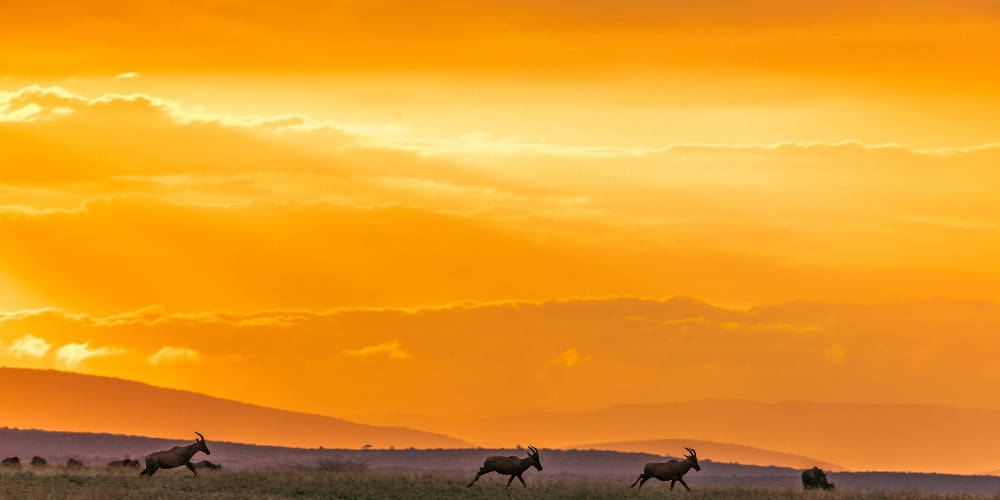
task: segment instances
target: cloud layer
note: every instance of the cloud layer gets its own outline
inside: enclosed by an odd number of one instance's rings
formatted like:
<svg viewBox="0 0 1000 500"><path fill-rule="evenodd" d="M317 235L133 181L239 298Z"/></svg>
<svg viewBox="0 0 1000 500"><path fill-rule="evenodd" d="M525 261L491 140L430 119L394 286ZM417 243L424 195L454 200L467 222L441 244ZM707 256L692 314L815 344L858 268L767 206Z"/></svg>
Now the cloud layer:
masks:
<svg viewBox="0 0 1000 500"><path fill-rule="evenodd" d="M32 4L4 6L4 17L17 20L0 35L7 49L0 60L3 67L34 75L71 74L119 74L123 69L143 73L325 73L410 69L414 71L459 71L506 75L528 71L549 77L592 77L596 69L654 73L717 70L725 74L782 71L802 75L870 75L881 79L924 78L942 86L943 73L966 71L971 77L952 84L970 86L998 65L991 44L995 39L996 10L987 2L968 0L944 3L799 2L788 0L757 0L708 8L681 1L635 0L613 5L596 2L569 4L556 1L503 3L471 1L458 10L443 1L417 6L397 0L372 5L305 0L264 6L245 2L210 4L199 2L155 3L140 11L124 1L109 2L102 10L62 0L44 9ZM420 30L414 29L413 19L420 19Z"/></svg>
<svg viewBox="0 0 1000 500"><path fill-rule="evenodd" d="M43 368L71 368L89 373L133 378L159 385L188 389L239 400L336 416L401 411L453 416L503 414L529 407L545 410L583 410L625 403L714 398L931 403L995 408L980 395L1000 381L994 361L1000 352L994 333L1000 326L1000 306L990 302L954 300L917 300L868 304L799 302L742 309L722 308L686 298L651 300L625 298L456 305L441 308L308 310L290 309L242 313L225 311L181 314L154 307L101 318L48 309L0 315L0 342L8 347L33 332L29 343L51 345L53 350L35 349L42 357L23 356L9 349L0 350L4 365ZM517 400L497 395L496 381L516 381Z"/></svg>
<svg viewBox="0 0 1000 500"><path fill-rule="evenodd" d="M0 259L7 269L0 276L0 297L8 309L49 307L108 314L159 303L175 310L249 310L273 307L396 306L440 304L463 300L498 300L611 295L663 296L680 293L736 304L797 299L842 300L953 294L996 299L997 262L987 256L1000 250L1000 215L993 200L1000 187L990 169L1000 158L997 145L929 150L846 141L763 145L683 144L636 148L535 145L485 137L444 150L438 140L399 130L314 120L304 116L243 116L188 109L180 103L144 94L108 94L87 99L64 89L34 86L0 96L0 137L7 146L0 151Z"/></svg>

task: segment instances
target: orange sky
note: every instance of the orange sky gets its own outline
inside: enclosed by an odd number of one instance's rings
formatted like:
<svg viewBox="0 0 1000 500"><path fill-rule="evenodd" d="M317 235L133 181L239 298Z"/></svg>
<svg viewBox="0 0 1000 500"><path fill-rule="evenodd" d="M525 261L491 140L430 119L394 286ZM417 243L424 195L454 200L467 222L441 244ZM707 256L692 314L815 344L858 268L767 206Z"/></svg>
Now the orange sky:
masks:
<svg viewBox="0 0 1000 500"><path fill-rule="evenodd" d="M393 2L186 2L24 3L0 5L0 312L0 364L112 375L285 408L340 415L409 411L446 416L485 416L507 413L525 404L548 410L592 409L620 403L715 397L912 402L1000 408L979 395L997 384L1000 256L1000 135L1000 12L992 2L810 2L758 0L708 7L696 2ZM673 390L649 389L661 378L685 380Z"/></svg>

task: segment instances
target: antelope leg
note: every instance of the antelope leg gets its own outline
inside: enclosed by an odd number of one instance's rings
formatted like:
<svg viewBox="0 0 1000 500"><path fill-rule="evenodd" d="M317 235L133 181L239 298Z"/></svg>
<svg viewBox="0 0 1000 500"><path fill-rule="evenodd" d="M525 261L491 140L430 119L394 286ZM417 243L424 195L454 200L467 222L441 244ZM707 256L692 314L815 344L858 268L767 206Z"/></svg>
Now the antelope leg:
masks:
<svg viewBox="0 0 1000 500"><path fill-rule="evenodd" d="M508 481L508 482L506 485L505 489L509 488L510 485L513 480L516 476L514 476L512 475Z"/></svg>
<svg viewBox="0 0 1000 500"><path fill-rule="evenodd" d="M644 476L639 484L639 485L638 489L641 490L641 488L643 485L651 476Z"/></svg>
<svg viewBox="0 0 1000 500"><path fill-rule="evenodd" d="M678 480L682 485L683 486L688 490L686 491L691 491L687 484L682 480L684 479L678 479Z"/></svg>

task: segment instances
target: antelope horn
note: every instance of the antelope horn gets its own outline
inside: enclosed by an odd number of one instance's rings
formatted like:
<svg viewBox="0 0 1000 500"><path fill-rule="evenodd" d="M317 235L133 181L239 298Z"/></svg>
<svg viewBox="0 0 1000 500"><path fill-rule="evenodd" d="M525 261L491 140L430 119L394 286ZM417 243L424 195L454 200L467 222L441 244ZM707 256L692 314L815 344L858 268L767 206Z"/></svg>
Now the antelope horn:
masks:
<svg viewBox="0 0 1000 500"><path fill-rule="evenodd" d="M693 456L697 455L696 454L696 453L693 449L686 447L685 446L685 450L686 450Z"/></svg>
<svg viewBox="0 0 1000 500"><path fill-rule="evenodd" d="M528 448L531 453L536 454L538 453L538 450L534 447L530 445L529 444Z"/></svg>
<svg viewBox="0 0 1000 500"><path fill-rule="evenodd" d="M205 439L201 434L196 431L193 432L202 440L200 441L205 441Z"/></svg>

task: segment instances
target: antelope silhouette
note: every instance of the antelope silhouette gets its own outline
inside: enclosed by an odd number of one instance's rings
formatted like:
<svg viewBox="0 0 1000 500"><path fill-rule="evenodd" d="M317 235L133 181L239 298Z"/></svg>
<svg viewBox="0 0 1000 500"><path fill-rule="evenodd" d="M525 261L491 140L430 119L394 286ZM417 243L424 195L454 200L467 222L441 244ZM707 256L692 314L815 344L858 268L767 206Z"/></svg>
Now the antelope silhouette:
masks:
<svg viewBox="0 0 1000 500"><path fill-rule="evenodd" d="M194 465L190 461L193 455L200 451L210 455L211 453L208 448L204 438L200 433L195 432L199 439L193 444L186 446L176 446L168 450L151 453L145 457L146 468L139 474L152 476L158 469L169 469L184 465L197 477L197 471Z"/></svg>
<svg viewBox="0 0 1000 500"><path fill-rule="evenodd" d="M533 466L539 471L544 470L540 463L538 450L532 446L528 446L528 458L519 458L515 456L494 456L488 457L474 478L467 487L471 487L482 475L492 472L496 472L501 475L509 475L510 477L505 487L507 490L515 477L526 487L526 483L521 476L526 470Z"/></svg>
<svg viewBox="0 0 1000 500"><path fill-rule="evenodd" d="M637 483L640 489L645 482L651 478L655 478L661 481L671 481L670 488L672 490L676 482L680 482L689 492L691 490L682 478L691 468L700 471L695 450L688 448L684 448L688 453L683 461L673 460L663 463L646 463L644 467L644 471L630 487L635 487Z"/></svg>

